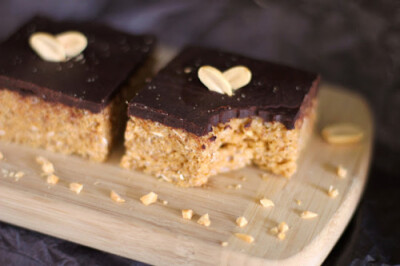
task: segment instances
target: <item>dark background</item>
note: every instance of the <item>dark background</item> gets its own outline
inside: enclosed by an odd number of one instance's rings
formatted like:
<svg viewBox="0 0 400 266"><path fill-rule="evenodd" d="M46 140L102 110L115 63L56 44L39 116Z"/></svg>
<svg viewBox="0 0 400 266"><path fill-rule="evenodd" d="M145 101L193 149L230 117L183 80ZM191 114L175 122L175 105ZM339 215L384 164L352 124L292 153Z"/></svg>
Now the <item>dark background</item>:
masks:
<svg viewBox="0 0 400 266"><path fill-rule="evenodd" d="M291 1L271 0L256 0L252 1L226 0L137 1L133 0L70 0L66 1L34 0L0 0L0 41L5 39L23 22L36 14L43 14L58 19L68 19L81 21L90 20L100 21L132 33L150 32L158 37L160 44L178 48L188 43L204 44L291 65L321 73L326 80L343 85L364 95L374 112L376 137L369 182L359 208L344 234L325 262L326 265L385 265L400 264L400 66L400 0L369 1L357 0L295 0ZM0 265L135 265L139 263L6 224L0 222Z"/></svg>

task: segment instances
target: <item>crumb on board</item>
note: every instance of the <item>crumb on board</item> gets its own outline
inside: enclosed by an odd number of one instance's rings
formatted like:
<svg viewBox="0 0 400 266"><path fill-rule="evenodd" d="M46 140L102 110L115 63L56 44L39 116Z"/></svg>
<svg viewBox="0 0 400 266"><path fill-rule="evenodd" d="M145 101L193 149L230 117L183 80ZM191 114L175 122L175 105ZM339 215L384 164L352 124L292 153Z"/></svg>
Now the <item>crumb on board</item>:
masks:
<svg viewBox="0 0 400 266"><path fill-rule="evenodd" d="M254 241L254 237L250 235L241 233L235 233L235 236L245 242L249 243L253 243Z"/></svg>
<svg viewBox="0 0 400 266"><path fill-rule="evenodd" d="M70 190L76 193L76 194L80 194L80 192L81 192L83 188L83 184L77 183L70 183L69 186Z"/></svg>
<svg viewBox="0 0 400 266"><path fill-rule="evenodd" d="M295 200L295 201L298 206L301 206L302 205L302 201L298 199Z"/></svg>
<svg viewBox="0 0 400 266"><path fill-rule="evenodd" d="M168 201L167 200L163 200L161 201L163 205L168 205Z"/></svg>
<svg viewBox="0 0 400 266"><path fill-rule="evenodd" d="M221 241L221 246L224 247L228 246L228 242L224 241L222 243Z"/></svg>
<svg viewBox="0 0 400 266"><path fill-rule="evenodd" d="M310 219L315 218L319 215L316 213L311 211L305 210L307 211L303 211L300 215L301 218L304 219Z"/></svg>
<svg viewBox="0 0 400 266"><path fill-rule="evenodd" d="M343 178L345 178L347 175L347 169L345 168L341 165L340 164L337 168L337 171L336 172L338 177Z"/></svg>
<svg viewBox="0 0 400 266"><path fill-rule="evenodd" d="M260 203L263 207L268 208L268 207L272 207L274 206L274 202L271 200L266 198L262 198L261 200L260 198Z"/></svg>
<svg viewBox="0 0 400 266"><path fill-rule="evenodd" d="M210 226L211 222L210 217L209 219L209 214L207 213L203 215L198 219L197 223L199 224L207 227Z"/></svg>
<svg viewBox="0 0 400 266"><path fill-rule="evenodd" d="M339 193L338 189L335 188L331 185L328 190L328 196L332 198L336 198L339 194Z"/></svg>
<svg viewBox="0 0 400 266"><path fill-rule="evenodd" d="M278 232L277 238L281 240L284 240L286 238L286 234L284 232L280 232L279 234Z"/></svg>
<svg viewBox="0 0 400 266"><path fill-rule="evenodd" d="M267 179L268 181L269 175L267 173L263 173L262 175L261 173L261 179L266 181Z"/></svg>
<svg viewBox="0 0 400 266"><path fill-rule="evenodd" d="M47 174L53 174L55 170L53 165L49 160L44 157L40 156L39 156L37 157L36 158L36 162L41 165L42 169L43 172Z"/></svg>
<svg viewBox="0 0 400 266"><path fill-rule="evenodd" d="M121 197L118 193L113 190L111 190L110 194L110 198L115 202L120 203L124 203L125 201L125 199Z"/></svg>
<svg viewBox="0 0 400 266"><path fill-rule="evenodd" d="M158 197L157 193L151 192L145 195L140 198L140 201L146 206L150 205L156 202Z"/></svg>
<svg viewBox="0 0 400 266"><path fill-rule="evenodd" d="M59 182L59 177L53 174L51 174L47 176L46 181L49 184L55 185L56 184Z"/></svg>
<svg viewBox="0 0 400 266"><path fill-rule="evenodd" d="M239 179L242 181L247 181L247 178L244 176L243 176Z"/></svg>
<svg viewBox="0 0 400 266"><path fill-rule="evenodd" d="M181 211L182 213L182 215L183 219L190 220L192 219L193 214L193 210L189 209L185 209Z"/></svg>
<svg viewBox="0 0 400 266"><path fill-rule="evenodd" d="M248 220L243 216L241 216L236 219L236 224L240 227L244 227L248 224Z"/></svg>
<svg viewBox="0 0 400 266"><path fill-rule="evenodd" d="M284 233L288 231L289 229L289 227L286 222L282 221L284 222L281 222L278 226L278 228L279 232L283 232Z"/></svg>

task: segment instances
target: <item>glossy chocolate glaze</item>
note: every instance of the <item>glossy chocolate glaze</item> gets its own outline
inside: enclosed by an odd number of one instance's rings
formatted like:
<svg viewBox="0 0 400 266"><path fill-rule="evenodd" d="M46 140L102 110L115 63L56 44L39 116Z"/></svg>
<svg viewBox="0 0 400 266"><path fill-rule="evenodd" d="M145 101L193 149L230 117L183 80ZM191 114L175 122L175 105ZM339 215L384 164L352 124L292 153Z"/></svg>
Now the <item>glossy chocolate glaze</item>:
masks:
<svg viewBox="0 0 400 266"><path fill-rule="evenodd" d="M155 41L154 36L144 35L133 35L121 32L101 24L82 22L57 22L41 17L35 17L23 26L7 40L0 45L0 89L8 89L17 91L25 95L36 95L48 101L62 103L66 105L89 110L95 113L99 112L108 104L124 83L144 62L153 48ZM29 45L28 41L31 34L40 30L54 34L72 30L82 32L88 39L88 45L80 57L73 58L66 62L47 62L38 57Z"/></svg>
<svg viewBox="0 0 400 266"><path fill-rule="evenodd" d="M300 106L309 104L316 94L319 78L316 74L277 64L245 57L239 55L201 47L187 47L172 61L143 89L130 101L128 111L130 115L159 122L172 127L184 129L199 136L205 135L212 130L212 126L227 122L233 118L242 118L256 116L260 117L266 121L278 121L284 124L289 129L294 128L296 120L301 117ZM197 76L198 68L204 65L211 65L223 71L237 65L244 65L252 71L252 79L250 83L236 91L232 97L209 91L200 81Z"/></svg>

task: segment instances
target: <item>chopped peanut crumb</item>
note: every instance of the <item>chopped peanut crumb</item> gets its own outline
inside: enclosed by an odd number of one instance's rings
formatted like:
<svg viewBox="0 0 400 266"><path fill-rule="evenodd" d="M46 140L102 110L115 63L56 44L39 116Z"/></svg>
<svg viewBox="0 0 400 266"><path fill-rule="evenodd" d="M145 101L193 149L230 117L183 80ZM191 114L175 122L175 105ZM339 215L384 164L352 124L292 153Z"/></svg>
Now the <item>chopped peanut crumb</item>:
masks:
<svg viewBox="0 0 400 266"><path fill-rule="evenodd" d="M20 178L21 178L26 174L22 171L18 171L15 175L15 177L19 179Z"/></svg>
<svg viewBox="0 0 400 266"><path fill-rule="evenodd" d="M346 169L340 165L337 167L337 173L338 177L343 178L345 178L347 175L347 169Z"/></svg>
<svg viewBox="0 0 400 266"><path fill-rule="evenodd" d="M15 173L16 172L11 171L10 173L9 171L9 177L12 177L10 178L14 177Z"/></svg>
<svg viewBox="0 0 400 266"><path fill-rule="evenodd" d="M168 201L166 200L162 200L162 204L164 205L168 205Z"/></svg>
<svg viewBox="0 0 400 266"><path fill-rule="evenodd" d="M261 175L261 178L266 181L267 179L268 181L269 175L265 173Z"/></svg>
<svg viewBox="0 0 400 266"><path fill-rule="evenodd" d="M277 238L281 240L284 240L286 238L286 234L284 232L280 232L279 234L278 232Z"/></svg>
<svg viewBox="0 0 400 266"><path fill-rule="evenodd" d="M0 159L1 161L4 157L3 153L1 151L0 153Z"/></svg>
<svg viewBox="0 0 400 266"><path fill-rule="evenodd" d="M244 176L243 175L240 179L242 180L240 181L247 181L247 178Z"/></svg>
<svg viewBox="0 0 400 266"><path fill-rule="evenodd" d="M281 222L278 226L278 228L279 232L283 232L284 233L289 230L289 227L286 222L282 221L284 222Z"/></svg>
<svg viewBox="0 0 400 266"><path fill-rule="evenodd" d="M125 201L125 199L123 198L117 193L113 190L111 190L110 194L110 198L114 201L118 203L124 203Z"/></svg>
<svg viewBox="0 0 400 266"><path fill-rule="evenodd" d="M209 218L209 214L207 213L205 214L198 219L197 223L207 227L210 226L211 222Z"/></svg>
<svg viewBox="0 0 400 266"><path fill-rule="evenodd" d="M237 184L233 187L237 190L238 190L242 188L242 185L241 184Z"/></svg>
<svg viewBox="0 0 400 266"><path fill-rule="evenodd" d="M191 220L193 215L193 210L189 209L186 209L182 210L182 216L184 219Z"/></svg>
<svg viewBox="0 0 400 266"><path fill-rule="evenodd" d="M328 192L329 197L334 198L335 198L339 195L339 191L332 186L330 186Z"/></svg>
<svg viewBox="0 0 400 266"><path fill-rule="evenodd" d="M279 231L278 227L274 226L276 227L271 228L270 231L271 233L275 235L279 233Z"/></svg>
<svg viewBox="0 0 400 266"><path fill-rule="evenodd" d="M301 218L306 219L310 219L314 218L318 216L318 214L310 211L305 211L301 213L300 216Z"/></svg>
<svg viewBox="0 0 400 266"><path fill-rule="evenodd" d="M224 247L228 246L228 242L224 241L225 242L221 242L221 246Z"/></svg>
<svg viewBox="0 0 400 266"><path fill-rule="evenodd" d="M158 195L156 193L152 192L149 193L141 197L140 200L143 204L147 206L156 202L158 197Z"/></svg>
<svg viewBox="0 0 400 266"><path fill-rule="evenodd" d="M250 243L254 242L254 238L250 235L241 233L235 233L235 236L244 241L248 243Z"/></svg>
<svg viewBox="0 0 400 266"><path fill-rule="evenodd" d="M260 203L263 207L267 208L268 207L272 207L274 206L274 202L272 200L265 198L261 199L260 198Z"/></svg>
<svg viewBox="0 0 400 266"><path fill-rule="evenodd" d="M240 227L245 227L248 223L247 219L243 216L239 217L236 219L236 224Z"/></svg>
<svg viewBox="0 0 400 266"><path fill-rule="evenodd" d="M297 199L298 200L295 200L297 205L299 206L302 205L302 201Z"/></svg>
<svg viewBox="0 0 400 266"><path fill-rule="evenodd" d="M42 166L42 171L47 174L53 174L55 170L53 164L45 158L41 156L37 156L39 157L36 157L36 162Z"/></svg>
<svg viewBox="0 0 400 266"><path fill-rule="evenodd" d="M70 190L75 192L76 194L80 194L81 190L83 189L83 185L79 183L70 183L69 186Z"/></svg>
<svg viewBox="0 0 400 266"><path fill-rule="evenodd" d="M59 177L55 176L57 175L52 174L48 176L47 177L46 181L49 185L50 184L54 185L58 183L59 179Z"/></svg>

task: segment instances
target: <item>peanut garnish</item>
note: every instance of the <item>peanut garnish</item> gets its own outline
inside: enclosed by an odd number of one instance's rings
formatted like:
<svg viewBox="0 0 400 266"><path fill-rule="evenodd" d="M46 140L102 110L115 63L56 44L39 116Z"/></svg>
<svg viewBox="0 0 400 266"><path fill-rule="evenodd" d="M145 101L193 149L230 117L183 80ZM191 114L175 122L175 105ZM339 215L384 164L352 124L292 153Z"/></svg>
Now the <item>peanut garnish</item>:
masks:
<svg viewBox="0 0 400 266"><path fill-rule="evenodd" d="M285 233L290 229L286 223L287 222L281 222L279 225L272 228L270 230L271 233L277 236L277 238L281 240L285 239L286 235Z"/></svg>
<svg viewBox="0 0 400 266"><path fill-rule="evenodd" d="M184 219L191 220L193 215L193 210L189 209L186 209L182 210L182 216Z"/></svg>
<svg viewBox="0 0 400 266"><path fill-rule="evenodd" d="M281 240L284 240L286 238L286 234L284 232L280 232L279 234L278 232L277 238Z"/></svg>
<svg viewBox="0 0 400 266"><path fill-rule="evenodd" d="M110 194L110 198L114 201L118 203L124 203L125 201L125 199L123 198L117 193L113 190L111 190Z"/></svg>
<svg viewBox="0 0 400 266"><path fill-rule="evenodd" d="M207 213L205 214L198 219L197 223L199 224L207 227L210 226L211 222L209 216L209 214Z"/></svg>
<svg viewBox="0 0 400 266"><path fill-rule="evenodd" d="M228 81L232 88L232 90L236 90L240 88L245 86L251 81L252 75L251 71L246 67L244 66L236 66L227 70L222 73L225 79Z"/></svg>
<svg viewBox="0 0 400 266"><path fill-rule="evenodd" d="M68 31L59 34L55 36L56 39L61 45L64 49L65 55L70 58L79 55L87 46L87 38L82 33L75 31Z"/></svg>
<svg viewBox="0 0 400 266"><path fill-rule="evenodd" d="M254 238L250 235L241 233L235 233L235 236L242 240L243 241L248 242L246 243L250 243L254 242Z"/></svg>
<svg viewBox="0 0 400 266"><path fill-rule="evenodd" d="M279 232L283 232L284 233L289 230L289 227L286 222L281 222L278 226L278 228Z"/></svg>
<svg viewBox="0 0 400 266"><path fill-rule="evenodd" d="M274 206L274 202L271 200L266 198L262 198L261 200L260 198L260 203L263 207L268 208L268 207L272 207Z"/></svg>
<svg viewBox="0 0 400 266"><path fill-rule="evenodd" d="M147 206L156 202L158 197L158 195L156 193L152 192L149 193L141 197L140 200L143 204Z"/></svg>
<svg viewBox="0 0 400 266"><path fill-rule="evenodd" d="M168 201L166 200L162 200L162 204L164 205L168 205Z"/></svg>
<svg viewBox="0 0 400 266"><path fill-rule="evenodd" d="M234 95L232 94L232 88L230 84L219 70L211 66L203 66L199 68L198 73L198 77L201 82L211 91L213 91L222 94L226 94L230 96Z"/></svg>
<svg viewBox="0 0 400 266"><path fill-rule="evenodd" d="M14 178L15 176L15 181L17 181L22 178L25 174L25 173L21 171L17 171L19 172L15 173Z"/></svg>
<svg viewBox="0 0 400 266"><path fill-rule="evenodd" d="M61 43L52 35L48 33L42 32L38 32L31 35L29 41L31 47L42 59L46 61L57 62L61 62L66 60L66 54L64 49Z"/></svg>
<svg viewBox="0 0 400 266"><path fill-rule="evenodd" d="M334 198L335 198L339 195L339 191L332 186L330 186L328 190L328 193L329 197Z"/></svg>
<svg viewBox="0 0 400 266"><path fill-rule="evenodd" d="M50 184L54 185L58 183L59 179L59 177L53 174L51 174L47 176L46 182L49 184Z"/></svg>
<svg viewBox="0 0 400 266"><path fill-rule="evenodd" d="M70 183L69 186L70 190L76 193L76 194L80 194L81 190L83 189L83 185L79 183Z"/></svg>
<svg viewBox="0 0 400 266"><path fill-rule="evenodd" d="M347 144L356 143L360 141L362 139L363 135L363 131L358 127L352 124L346 123L342 123L340 124L336 124L330 125L326 127L322 130L322 136L324 140L331 144Z"/></svg>
<svg viewBox="0 0 400 266"><path fill-rule="evenodd" d="M303 211L300 215L301 218L306 219L310 219L314 218L318 216L318 214L310 211Z"/></svg>
<svg viewBox="0 0 400 266"><path fill-rule="evenodd" d="M243 216L239 217L236 219L236 224L240 227L245 227L248 223L247 219Z"/></svg>
<svg viewBox="0 0 400 266"><path fill-rule="evenodd" d="M337 168L337 173L338 177L343 178L345 178L347 175L347 168L346 170L343 166L339 165Z"/></svg>
<svg viewBox="0 0 400 266"><path fill-rule="evenodd" d="M221 246L224 247L228 246L228 242L224 241L222 243L221 241Z"/></svg>
<svg viewBox="0 0 400 266"><path fill-rule="evenodd" d="M297 205L299 206L302 205L302 201L297 199L298 200L295 200Z"/></svg>

